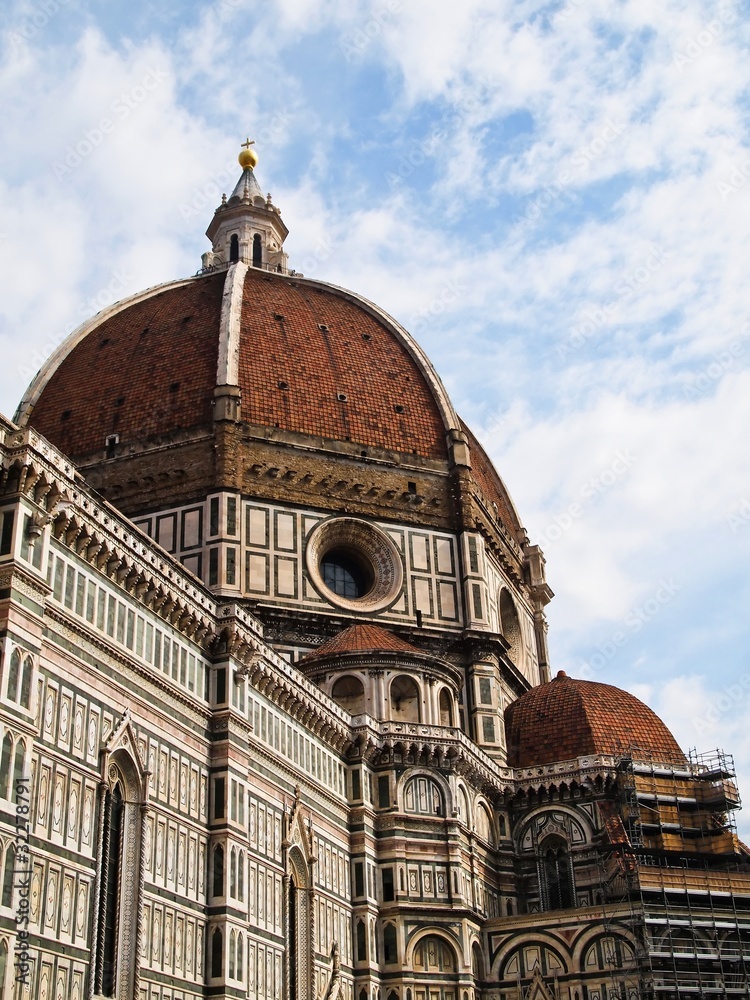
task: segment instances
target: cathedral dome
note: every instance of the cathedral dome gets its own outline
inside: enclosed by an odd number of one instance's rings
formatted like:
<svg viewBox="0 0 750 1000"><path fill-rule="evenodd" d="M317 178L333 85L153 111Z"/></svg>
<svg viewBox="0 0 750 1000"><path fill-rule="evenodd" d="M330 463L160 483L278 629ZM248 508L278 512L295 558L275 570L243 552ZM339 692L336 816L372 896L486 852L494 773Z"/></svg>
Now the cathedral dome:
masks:
<svg viewBox="0 0 750 1000"><path fill-rule="evenodd" d="M351 293L318 282L249 267L241 273L209 273L144 292L96 316L53 356L39 375L29 400L29 422L76 460L103 450L107 435L118 434L120 452L132 442L182 429L211 427L215 387L225 384L240 386L243 421L290 432L440 460L447 459L446 423L450 423L450 406L427 364L380 310ZM227 323L226 304L235 312Z"/></svg>
<svg viewBox="0 0 750 1000"><path fill-rule="evenodd" d="M552 681L534 688L509 705L505 711L505 722L509 766L531 767L597 754L617 756L626 754L638 759L646 759L666 762L685 761L684 755L669 730L652 710L630 693L610 685L571 678L561 670Z"/></svg>
<svg viewBox="0 0 750 1000"><path fill-rule="evenodd" d="M306 655L301 662L308 665L314 662L343 656L347 654L378 653L389 652L415 654L419 654L419 650L410 643L387 630L373 624L356 624L343 630Z"/></svg>
<svg viewBox="0 0 750 1000"><path fill-rule="evenodd" d="M525 535L513 503L487 455L457 415L437 373L417 341L386 312L360 295L288 270L283 245L287 230L269 195L264 199L247 155L243 154L243 173L230 198L223 200L206 231L213 244L196 276L156 286L106 308L76 329L45 363L21 400L15 420L33 427L78 464L93 486L130 516L156 509L170 500L190 502L214 490L243 488L241 476L272 474L274 460L258 465L257 451L248 444L272 440L310 454L323 451L344 461L375 462L382 468L420 471L443 479L457 468L472 469L471 485L488 517L516 546L524 547ZM466 486L446 487L439 498L426 496L415 476L407 471L401 484L380 487L380 492L415 511L420 504L449 518ZM170 450L169 462L133 461L139 456Z"/></svg>

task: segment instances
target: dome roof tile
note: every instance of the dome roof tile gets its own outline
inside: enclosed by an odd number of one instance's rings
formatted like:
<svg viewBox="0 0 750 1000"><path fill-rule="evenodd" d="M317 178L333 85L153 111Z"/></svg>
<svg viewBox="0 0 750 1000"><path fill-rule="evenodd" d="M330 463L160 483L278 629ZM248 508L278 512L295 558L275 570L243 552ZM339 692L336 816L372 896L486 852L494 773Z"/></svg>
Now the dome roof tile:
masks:
<svg viewBox="0 0 750 1000"><path fill-rule="evenodd" d="M400 341L361 305L331 291L250 268L244 283L239 371L243 419L252 424L276 426L296 432L438 459L447 459L446 429L433 395L421 369Z"/></svg>
<svg viewBox="0 0 750 1000"><path fill-rule="evenodd" d="M224 275L215 274L164 288L96 322L96 316L82 336L76 338L45 385L32 409L28 422L72 459L104 451L106 436L117 433L121 442L142 440L197 426L211 426L213 393L216 380L219 323Z"/></svg>
<svg viewBox="0 0 750 1000"><path fill-rule="evenodd" d="M529 767L563 761L593 754L613 755L630 754L637 759L684 763L685 757L670 731L651 709L630 693L606 684L570 678L562 670L554 680L529 690L505 710L505 723L509 765L515 767Z"/></svg>
<svg viewBox="0 0 750 1000"><path fill-rule="evenodd" d="M324 657L356 652L391 652L422 653L418 649L406 641L399 638L389 631L378 626L367 624L356 624L343 630L302 658L301 663L307 663Z"/></svg>

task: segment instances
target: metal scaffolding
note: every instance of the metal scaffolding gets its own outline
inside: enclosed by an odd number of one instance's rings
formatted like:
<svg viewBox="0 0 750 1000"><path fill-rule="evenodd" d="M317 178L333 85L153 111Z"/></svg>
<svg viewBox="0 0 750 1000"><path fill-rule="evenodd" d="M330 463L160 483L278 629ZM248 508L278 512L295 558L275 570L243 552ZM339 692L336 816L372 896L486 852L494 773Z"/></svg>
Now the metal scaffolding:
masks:
<svg viewBox="0 0 750 1000"><path fill-rule="evenodd" d="M600 869L603 904L615 907L620 924L625 914L635 945L635 963L641 1000L675 1000L687 996L711 998L750 997L750 867L736 833L733 813L740 805L731 757L718 751L667 762L644 759L644 753L635 750L620 757L617 770L623 836L620 843L609 843L602 854ZM609 996L622 997L615 989Z"/></svg>

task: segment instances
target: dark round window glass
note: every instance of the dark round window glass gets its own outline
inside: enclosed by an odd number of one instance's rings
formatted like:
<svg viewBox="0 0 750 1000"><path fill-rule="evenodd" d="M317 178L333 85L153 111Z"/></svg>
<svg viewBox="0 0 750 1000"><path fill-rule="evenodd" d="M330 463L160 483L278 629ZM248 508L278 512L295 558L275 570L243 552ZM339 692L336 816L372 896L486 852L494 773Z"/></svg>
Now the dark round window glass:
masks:
<svg viewBox="0 0 750 1000"><path fill-rule="evenodd" d="M341 597L352 599L364 597L371 589L373 580L371 569L356 555L343 549L333 549L326 554L321 561L320 567L325 585L334 593Z"/></svg>

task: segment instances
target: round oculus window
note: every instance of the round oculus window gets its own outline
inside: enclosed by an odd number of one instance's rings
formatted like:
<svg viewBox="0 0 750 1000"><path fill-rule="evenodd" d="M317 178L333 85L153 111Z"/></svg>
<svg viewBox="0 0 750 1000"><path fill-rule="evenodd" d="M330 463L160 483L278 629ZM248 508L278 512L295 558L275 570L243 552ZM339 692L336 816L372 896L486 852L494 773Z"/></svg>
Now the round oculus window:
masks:
<svg viewBox="0 0 750 1000"><path fill-rule="evenodd" d="M392 540L381 530L366 522L354 518L338 517L321 522L312 532L307 542L306 563L311 580L321 595L333 604L346 609L367 612L379 611L389 606L402 590L403 572L400 554Z"/></svg>

